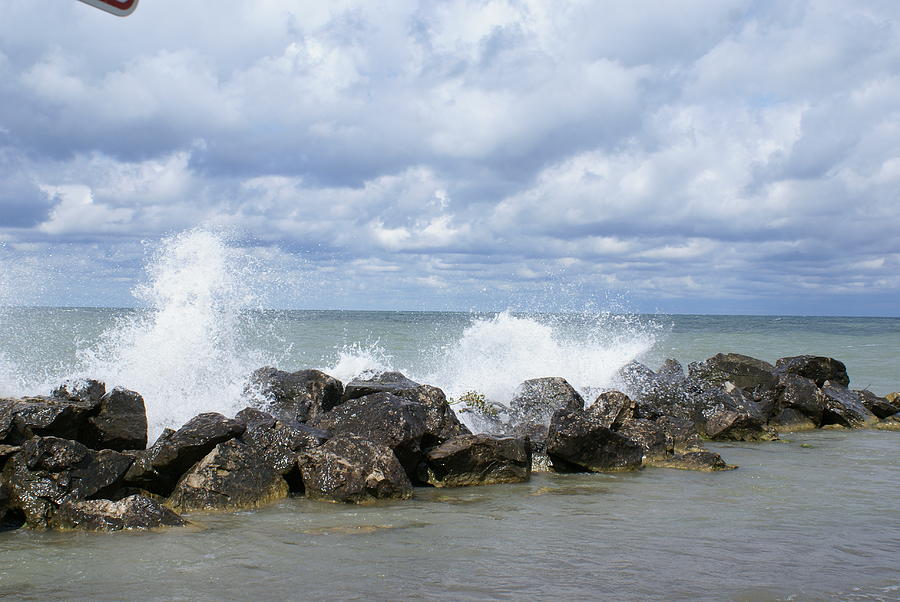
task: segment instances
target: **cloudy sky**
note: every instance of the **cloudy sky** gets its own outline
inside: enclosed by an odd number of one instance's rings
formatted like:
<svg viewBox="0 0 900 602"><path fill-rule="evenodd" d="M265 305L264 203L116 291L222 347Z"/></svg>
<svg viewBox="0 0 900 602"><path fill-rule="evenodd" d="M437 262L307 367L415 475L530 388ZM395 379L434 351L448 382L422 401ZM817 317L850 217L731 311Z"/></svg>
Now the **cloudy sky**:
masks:
<svg viewBox="0 0 900 602"><path fill-rule="evenodd" d="M652 312L900 315L900 2L882 1L573 1L309 2L278 0L196 2L142 0L133 15L118 19L74 0L9 0L0 16L0 279L8 302L57 305L129 305L146 257L164 236L199 227L222 233L281 284L271 304L292 308L479 309L525 308L534 299L576 309L588 300Z"/></svg>

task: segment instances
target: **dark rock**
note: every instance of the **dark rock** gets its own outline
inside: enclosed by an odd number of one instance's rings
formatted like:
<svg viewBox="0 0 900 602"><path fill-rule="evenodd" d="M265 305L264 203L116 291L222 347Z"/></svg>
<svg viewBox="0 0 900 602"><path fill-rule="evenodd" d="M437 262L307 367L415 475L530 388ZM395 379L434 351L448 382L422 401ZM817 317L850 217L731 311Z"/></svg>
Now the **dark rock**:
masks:
<svg viewBox="0 0 900 602"><path fill-rule="evenodd" d="M683 367L677 360L669 358L665 360L658 371L657 375L664 380L673 381L679 381L685 379L685 372Z"/></svg>
<svg viewBox="0 0 900 602"><path fill-rule="evenodd" d="M615 429L619 434L637 443L642 447L645 460L662 459L674 454L674 445L667 436L665 429L655 422L644 419L633 419L625 422Z"/></svg>
<svg viewBox="0 0 900 602"><path fill-rule="evenodd" d="M586 409L587 414L599 421L604 426L616 430L628 421L634 419L635 415L635 402L625 394L618 391L613 390L602 393L598 396L592 405Z"/></svg>
<svg viewBox="0 0 900 602"><path fill-rule="evenodd" d="M704 399L707 403L702 411L706 421L702 428L710 439L747 441L768 440L776 438L773 432L765 428L766 419L752 399L741 389L726 382L724 387L707 393Z"/></svg>
<svg viewBox="0 0 900 602"><path fill-rule="evenodd" d="M292 491L302 491L302 481L296 466L296 458L299 453L322 445L331 437L330 433L305 424L295 422L279 421L269 414L248 408L239 413L235 418L247 424L245 432L241 435L240 440L255 449L265 463L285 478Z"/></svg>
<svg viewBox="0 0 900 602"><path fill-rule="evenodd" d="M845 365L841 362L832 358L808 355L800 355L778 359L775 366L777 372L781 373L796 374L812 380L821 388L827 380L846 387L850 382Z"/></svg>
<svg viewBox="0 0 900 602"><path fill-rule="evenodd" d="M393 371L378 374L368 379L355 379L348 383L344 390L342 402L377 393L388 393L399 394L400 391L414 389L420 386L420 384L408 378L399 372Z"/></svg>
<svg viewBox="0 0 900 602"><path fill-rule="evenodd" d="M0 399L0 443L13 444L20 444L34 437L53 436L76 441L90 416L96 413L99 401L72 400L53 397L27 397L19 399Z"/></svg>
<svg viewBox="0 0 900 602"><path fill-rule="evenodd" d="M67 380L52 391L51 396L57 398L73 401L80 401L97 404L106 393L106 388L103 382L90 379L75 379L73 380Z"/></svg>
<svg viewBox="0 0 900 602"><path fill-rule="evenodd" d="M128 484L162 496L169 496L180 478L184 473L208 454L216 445L242 435L245 429L244 424L217 413L205 413L197 416L189 421L177 431L166 429L156 442L148 449L138 453L134 464L125 476Z"/></svg>
<svg viewBox="0 0 900 602"><path fill-rule="evenodd" d="M666 435L667 443L676 453L681 453L701 450L703 446L698 430L695 424L692 420L667 416L662 416L655 421L656 425L662 429Z"/></svg>
<svg viewBox="0 0 900 602"><path fill-rule="evenodd" d="M654 461L652 465L656 467L671 468L687 470L710 471L732 470L737 468L737 466L727 464L718 453L704 450L702 451L695 451L677 455L668 459Z"/></svg>
<svg viewBox="0 0 900 602"><path fill-rule="evenodd" d="M107 449L98 451L90 449L78 442L52 437L34 438L23 444L20 451L9 459L3 473L2 481L8 486L8 507L20 510L28 527L36 529L46 529L58 508L66 501L101 498L114 491L120 486L122 478L133 462L132 457Z"/></svg>
<svg viewBox="0 0 900 602"><path fill-rule="evenodd" d="M874 428L882 430L900 431L900 413L897 413L893 415L883 419L874 425Z"/></svg>
<svg viewBox="0 0 900 602"><path fill-rule="evenodd" d="M185 520L156 501L139 495L132 495L118 501L104 500L68 500L61 505L51 521L50 526L55 529L70 530L105 531L132 530L146 530L164 527L174 527L189 524Z"/></svg>
<svg viewBox="0 0 900 602"><path fill-rule="evenodd" d="M865 428L874 426L878 419L875 415L864 406L858 394L852 391L845 386L826 380L819 393L824 408L822 422L822 426L834 424L850 428Z"/></svg>
<svg viewBox="0 0 900 602"><path fill-rule="evenodd" d="M777 388L777 408L792 409L804 415L817 426L821 424L823 413L825 408L817 386L813 380L794 374L787 373L780 376ZM788 414L788 419L792 415Z"/></svg>
<svg viewBox="0 0 900 602"><path fill-rule="evenodd" d="M343 433L357 435L377 444L385 445L394 451L410 478L415 478L417 467L422 458L421 443L426 430L427 410L422 404L411 402L391 393L381 392L346 401L313 423L315 427L329 431L334 434Z"/></svg>
<svg viewBox="0 0 900 602"><path fill-rule="evenodd" d="M635 469L640 467L643 454L642 446L602 425L599 420L588 415L582 410L569 411L559 410L552 417L547 440L547 453L555 469L564 471L585 470L592 472Z"/></svg>
<svg viewBox="0 0 900 602"><path fill-rule="evenodd" d="M218 445L180 479L167 502L168 506L180 512L207 510L225 511L254 508L287 496L289 491L287 483L278 471L271 467L258 450L237 440L233 439Z"/></svg>
<svg viewBox="0 0 900 602"><path fill-rule="evenodd" d="M778 432L793 432L816 429L818 425L810 418L796 409L789 407L784 409L776 416L769 420L769 426L773 428Z"/></svg>
<svg viewBox="0 0 900 602"><path fill-rule="evenodd" d="M438 487L450 487L527 481L530 475L531 457L529 440L525 438L499 437L484 434L470 435L457 436L428 451L425 456L425 462L420 466L419 480Z"/></svg>
<svg viewBox="0 0 900 602"><path fill-rule="evenodd" d="M863 405L871 412L880 419L886 418L900 411L900 406L887 400L886 398L880 397L868 390L856 390L855 392L859 397Z"/></svg>
<svg viewBox="0 0 900 602"><path fill-rule="evenodd" d="M778 378L774 373L775 367L768 363L745 355L733 353L724 354L720 353L701 362L693 363L689 366L689 376L713 384L722 385L727 382L731 382L736 386L749 392L771 390L775 388Z"/></svg>
<svg viewBox="0 0 900 602"><path fill-rule="evenodd" d="M520 385L510 404L510 408L516 417L516 421L538 422L545 424L549 424L551 418L556 411L561 410L571 411L584 409L585 402L581 396L563 377L546 377L527 380Z"/></svg>
<svg viewBox="0 0 900 602"><path fill-rule="evenodd" d="M298 458L298 466L302 476L306 495L309 499L337 502L364 503L380 499L407 499L412 497L412 485L405 471L390 448L351 434L340 434L319 447L301 454Z"/></svg>
<svg viewBox="0 0 900 602"><path fill-rule="evenodd" d="M97 414L88 418L79 440L90 447L97 449L113 449L118 451L146 449L147 443L147 433L148 427L144 399L136 392L117 387L102 396L99 401L99 410Z"/></svg>
<svg viewBox="0 0 900 602"><path fill-rule="evenodd" d="M550 470L551 464L546 452L546 441L549 431L549 427L545 424L526 422L520 422L510 429L508 435L498 435L501 436L511 436L514 438L527 438L529 442L531 461L530 472L546 472Z"/></svg>
<svg viewBox="0 0 900 602"><path fill-rule="evenodd" d="M257 369L251 376L248 391L265 400L264 409L280 419L303 422L316 419L342 402L344 388L340 381L318 370L302 370L290 373L270 367Z"/></svg>

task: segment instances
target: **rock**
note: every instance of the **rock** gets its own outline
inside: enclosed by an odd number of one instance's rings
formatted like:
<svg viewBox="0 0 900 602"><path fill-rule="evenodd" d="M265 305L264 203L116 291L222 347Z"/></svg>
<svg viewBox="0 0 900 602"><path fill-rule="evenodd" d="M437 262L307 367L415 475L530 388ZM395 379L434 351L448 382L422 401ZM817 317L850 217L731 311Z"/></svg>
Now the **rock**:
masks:
<svg viewBox="0 0 900 602"><path fill-rule="evenodd" d="M93 379L75 379L66 381L51 392L51 397L73 401L79 401L97 404L106 393L106 388L104 383Z"/></svg>
<svg viewBox="0 0 900 602"><path fill-rule="evenodd" d="M775 367L768 363L745 355L734 353L724 354L720 353L701 362L693 363L689 366L689 377L701 380L714 384L722 385L726 382L731 382L736 386L749 392L773 390L777 384L778 378L774 373Z"/></svg>
<svg viewBox="0 0 900 602"><path fill-rule="evenodd" d="M133 495L118 501L104 500L69 500L62 504L49 524L52 528L64 530L109 531L128 530L146 530L164 527L175 527L189 524L183 518L154 500L138 495Z"/></svg>
<svg viewBox="0 0 900 602"><path fill-rule="evenodd" d="M461 423L449 403L444 392L440 388L416 383L399 372L385 372L367 380L356 379L350 382L345 389L343 400L348 401L377 393L390 393L409 401L421 404L426 408L426 429L423 439L423 447L429 447L437 445L454 436L470 433L469 429Z"/></svg>
<svg viewBox="0 0 900 602"><path fill-rule="evenodd" d="M886 418L900 411L900 405L893 403L887 399L876 395L868 390L857 390L855 391L863 405L871 412L880 419Z"/></svg>
<svg viewBox="0 0 900 602"><path fill-rule="evenodd" d="M363 503L381 499L409 499L412 495L412 485L405 471L390 448L351 434L339 434L321 446L298 456L298 466L302 476L306 496L311 499L336 502Z"/></svg>
<svg viewBox="0 0 900 602"><path fill-rule="evenodd" d="M777 387L776 404L779 409L792 409L808 418L817 426L822 423L822 416L825 409L818 387L813 380L794 374L786 373L780 375ZM791 414L787 414L789 419Z"/></svg>
<svg viewBox="0 0 900 602"><path fill-rule="evenodd" d="M303 487L296 465L296 459L299 453L322 445L331 437L330 433L302 423L282 421L277 420L269 414L249 408L239 413L235 418L246 425L246 429L239 439L254 449L267 465L284 477L292 491L302 491Z"/></svg>
<svg viewBox="0 0 900 602"><path fill-rule="evenodd" d="M818 425L810 418L796 409L787 407L769 421L769 426L779 432L795 432L815 429Z"/></svg>
<svg viewBox="0 0 900 602"><path fill-rule="evenodd" d="M864 406L858 394L852 391L843 385L829 381L825 381L819 393L820 397L824 407L822 425L829 425L834 424L850 428L865 428L874 426L878 420L876 416Z"/></svg>
<svg viewBox="0 0 900 602"><path fill-rule="evenodd" d="M516 425L511 429L509 434L514 438L527 438L529 442L531 461L531 465L530 472L550 472L551 464L546 452L546 441L549 430L549 426L539 423L523 422Z"/></svg>
<svg viewBox="0 0 900 602"><path fill-rule="evenodd" d="M900 431L900 412L883 419L874 425L874 428L881 430Z"/></svg>
<svg viewBox="0 0 900 602"><path fill-rule="evenodd" d="M584 409L585 403L583 398L563 377L547 377L527 380L521 384L510 403L510 407L515 416L517 421L539 422L545 424L549 424L551 418L556 411L561 410L571 411Z"/></svg>
<svg viewBox="0 0 900 602"><path fill-rule="evenodd" d="M388 393L399 394L400 391L414 389L420 386L420 384L408 378L399 372L393 371L378 374L368 379L355 379L348 383L344 391L342 402L377 393Z"/></svg>
<svg viewBox="0 0 900 602"><path fill-rule="evenodd" d="M802 355L778 359L775 366L777 372L781 373L794 374L813 380L817 386L822 387L826 380L847 387L850 381L846 370L846 366L841 362L832 358L808 355Z"/></svg>
<svg viewBox="0 0 900 602"><path fill-rule="evenodd" d="M265 400L264 409L280 419L303 422L316 419L342 402L344 388L340 381L318 370L302 370L290 373L270 367L257 369L251 376L248 391Z"/></svg>
<svg viewBox="0 0 900 602"><path fill-rule="evenodd" d="M730 383L726 383L724 388L711 391L705 399L708 403L703 411L706 421L702 428L710 439L747 441L770 440L777 437L773 433L765 428L766 420L759 409L746 392Z"/></svg>
<svg viewBox="0 0 900 602"><path fill-rule="evenodd" d="M529 440L525 438L499 437L484 434L457 436L430 450L425 454L425 461L420 467L419 480L438 487L451 487L500 483L524 482L530 478L531 457Z"/></svg>
<svg viewBox="0 0 900 602"><path fill-rule="evenodd" d="M180 512L200 510L227 511L255 508L270 502L287 497L289 490L288 485L279 472L272 468L258 450L234 438L218 445L180 479L166 503L170 507Z"/></svg>
<svg viewBox="0 0 900 602"><path fill-rule="evenodd" d="M54 397L27 397L19 399L0 399L0 443L18 445L34 437L53 436L76 441L90 416L96 413L100 401L63 399Z"/></svg>
<svg viewBox="0 0 900 602"><path fill-rule="evenodd" d="M99 401L99 410L97 414L88 418L79 440L90 447L97 449L111 449L119 451L145 449L147 445L147 433L148 427L144 399L136 392L117 387L102 396Z"/></svg>
<svg viewBox="0 0 900 602"><path fill-rule="evenodd" d="M166 429L156 442L148 449L138 453L134 464L126 475L126 482L131 485L165 497L168 497L183 474L208 454L216 445L242 435L245 429L244 424L217 413L203 413L190 420L177 431Z"/></svg>
<svg viewBox="0 0 900 602"><path fill-rule="evenodd" d="M36 529L47 529L58 508L67 501L106 497L120 487L122 478L133 462L132 457L107 449L98 451L90 449L80 443L55 437L36 437L23 444L20 451L8 460L2 478L8 489L8 508L14 508L20 511L27 526Z"/></svg>
<svg viewBox="0 0 900 602"><path fill-rule="evenodd" d="M732 470L738 467L734 465L729 465L723 460L719 454L711 451L704 450L680 454L670 458L655 461L651 464L656 467L681 469L686 470L711 471Z"/></svg>
<svg viewBox="0 0 900 602"><path fill-rule="evenodd" d="M602 393L598 396L592 405L587 408L586 412L595 418L604 426L616 430L623 424L628 421L634 419L635 415L635 402L625 394L615 390Z"/></svg>
<svg viewBox="0 0 900 602"><path fill-rule="evenodd" d="M645 460L662 459L674 454L674 445L667 436L665 429L656 423L645 419L633 419L625 422L614 430L619 434L637 443L642 447Z"/></svg>
<svg viewBox="0 0 900 602"><path fill-rule="evenodd" d="M418 465L422 458L421 443L426 430L427 410L422 404L411 402L391 393L381 392L346 401L323 416L311 425L327 430L334 434L343 433L357 435L377 444L385 445L394 451L410 478L415 478Z"/></svg>
<svg viewBox="0 0 900 602"><path fill-rule="evenodd" d="M672 381L685 380L685 372L683 367L677 360L669 358L665 360L658 371L657 376L665 380Z"/></svg>
<svg viewBox="0 0 900 602"><path fill-rule="evenodd" d="M582 410L559 410L552 417L547 440L547 453L556 470L566 471L583 470L595 472L618 470L632 470L640 467L643 454L642 446L602 425L599 420L588 415Z"/></svg>
<svg viewBox="0 0 900 602"><path fill-rule="evenodd" d="M703 444L695 424L692 420L667 416L662 416L655 421L656 425L662 429L665 434L668 446L672 448L674 452L679 453L702 450Z"/></svg>
<svg viewBox="0 0 900 602"><path fill-rule="evenodd" d="M900 392L893 392L886 395L885 398L888 402L895 404L900 404Z"/></svg>

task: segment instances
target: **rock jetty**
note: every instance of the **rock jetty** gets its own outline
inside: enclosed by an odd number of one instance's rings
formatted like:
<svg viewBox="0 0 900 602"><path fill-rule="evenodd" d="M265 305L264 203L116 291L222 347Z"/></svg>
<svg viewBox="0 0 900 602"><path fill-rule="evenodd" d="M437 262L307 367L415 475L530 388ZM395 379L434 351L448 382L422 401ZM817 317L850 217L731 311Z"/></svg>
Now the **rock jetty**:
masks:
<svg viewBox="0 0 900 602"><path fill-rule="evenodd" d="M835 359L810 355L782 358L774 364L734 353L717 355L684 368L670 359L657 372L634 361L618 373L619 390L604 391L588 402L564 378L550 377L524 381L509 404L499 404L473 391L450 401L441 390L392 371L345 383L315 369L287 372L266 366L252 373L247 383L247 407L232 418L216 413L201 413L176 430L166 429L149 447L145 405L141 394L88 379L63 383L48 396L0 399L0 529L113 531L152 529L187 525L186 513L254 508L293 495L326 502L360 503L411 498L416 487L455 487L528 481L532 471L587 472L637 470L646 466L706 471L733 470L717 453L705 449L703 441L764 441L778 438L778 432L822 428L875 428L900 431L900 394L880 397L867 390L851 390L845 365ZM477 427L474 434L459 419L460 414Z"/></svg>

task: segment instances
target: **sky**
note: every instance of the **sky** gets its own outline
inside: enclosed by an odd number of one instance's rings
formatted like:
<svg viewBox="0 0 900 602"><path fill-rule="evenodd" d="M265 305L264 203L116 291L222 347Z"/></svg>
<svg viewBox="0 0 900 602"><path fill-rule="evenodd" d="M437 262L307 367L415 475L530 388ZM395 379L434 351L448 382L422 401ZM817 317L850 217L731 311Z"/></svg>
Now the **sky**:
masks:
<svg viewBox="0 0 900 602"><path fill-rule="evenodd" d="M890 1L570 1L310 2L279 0L193 2L142 0L129 18L114 17L75 0L8 0L0 19L0 304L133 306L132 288L147 278L143 265L165 238L195 228L220 233L258 267L248 286L271 287L270 306L329 309L483 310L606 306L665 313L900 315L900 3Z"/></svg>

